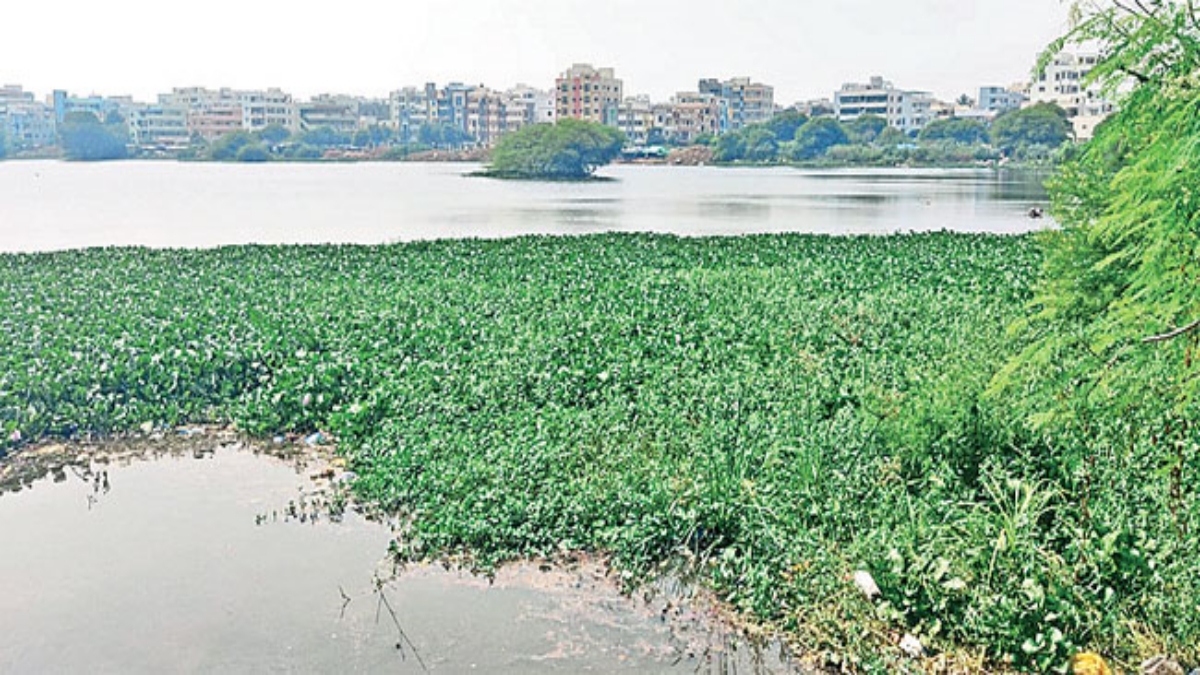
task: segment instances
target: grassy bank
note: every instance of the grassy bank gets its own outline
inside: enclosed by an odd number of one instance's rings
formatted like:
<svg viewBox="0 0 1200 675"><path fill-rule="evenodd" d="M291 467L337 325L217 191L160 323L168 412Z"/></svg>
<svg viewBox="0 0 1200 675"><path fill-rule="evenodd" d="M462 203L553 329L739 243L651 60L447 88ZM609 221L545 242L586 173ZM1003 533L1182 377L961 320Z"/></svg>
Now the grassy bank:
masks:
<svg viewBox="0 0 1200 675"><path fill-rule="evenodd" d="M609 551L632 579L670 563L689 562L734 607L785 630L805 649L850 654L869 670L895 656L898 635L913 631L934 649L961 647L1025 669L1061 666L1076 649L1091 647L1126 662L1163 649L1194 660L1200 639L1198 536L1171 514L1200 519L1195 493L1178 499L1138 447L1095 448L1086 481L1050 441L1032 438L1007 419L1004 405L982 397L992 375L1014 351L1004 327L1022 313L1039 259L1032 239L937 234L879 238L779 236L699 240L643 235L424 243L382 247L244 247L201 252L117 250L0 256L0 420L7 438L94 433L227 419L256 434L322 429L335 435L357 466L361 496L413 516L402 556L470 553L482 565L569 548ZM870 570L882 589L882 601L869 604L847 579L858 569ZM1195 464L1185 467L1185 486L1199 483Z"/></svg>

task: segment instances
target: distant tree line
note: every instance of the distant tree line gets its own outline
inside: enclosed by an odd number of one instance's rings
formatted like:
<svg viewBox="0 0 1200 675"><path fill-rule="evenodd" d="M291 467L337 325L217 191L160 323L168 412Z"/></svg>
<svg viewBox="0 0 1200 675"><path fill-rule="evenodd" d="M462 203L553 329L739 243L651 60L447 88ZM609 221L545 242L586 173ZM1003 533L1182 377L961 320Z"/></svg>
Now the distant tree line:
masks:
<svg viewBox="0 0 1200 675"><path fill-rule="evenodd" d="M868 115L844 123L828 115L810 118L796 111L783 112L768 122L749 126L713 139L697 139L712 147L715 161L722 163L807 163L889 165L908 163L925 164L956 164L995 160L1005 157L1020 160L1046 160L1072 137L1072 127L1065 111L1056 105L1046 103L1002 114L990 123L975 119L953 118L935 120L918 133L910 135L890 126L883 117Z"/></svg>
<svg viewBox="0 0 1200 675"><path fill-rule="evenodd" d="M238 131L229 133L208 143L197 137L183 158L228 162L263 162L277 160L320 160L329 150L380 150L378 156L383 159L401 159L413 153L430 150L455 150L472 145L476 142L474 137L451 123L424 124L407 140L401 140L392 128L380 125L374 125L349 133L323 126L295 133L280 125L272 125L256 132Z"/></svg>

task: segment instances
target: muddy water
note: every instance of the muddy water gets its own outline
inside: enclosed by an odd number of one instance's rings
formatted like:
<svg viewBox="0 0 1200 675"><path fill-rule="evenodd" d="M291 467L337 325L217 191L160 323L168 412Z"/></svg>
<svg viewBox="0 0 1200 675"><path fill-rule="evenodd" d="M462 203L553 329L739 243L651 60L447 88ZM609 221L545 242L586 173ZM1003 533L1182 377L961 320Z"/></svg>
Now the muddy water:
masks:
<svg viewBox="0 0 1200 675"><path fill-rule="evenodd" d="M0 495L0 672L423 672L786 672L790 667L772 650L753 650L700 606L667 606L622 596L597 563L547 571L532 564L505 569L494 582L439 568L408 569L395 576L386 556L392 530L350 511L334 523L315 495L312 468L228 446L219 450L139 460L61 468L29 489Z"/></svg>

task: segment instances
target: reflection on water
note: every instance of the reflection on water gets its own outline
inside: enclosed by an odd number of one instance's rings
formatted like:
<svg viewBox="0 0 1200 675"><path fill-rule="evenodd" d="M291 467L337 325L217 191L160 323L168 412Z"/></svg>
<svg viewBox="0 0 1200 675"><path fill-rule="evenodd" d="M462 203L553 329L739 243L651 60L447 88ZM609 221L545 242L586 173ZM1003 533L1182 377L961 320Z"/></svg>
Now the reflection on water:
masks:
<svg viewBox="0 0 1200 675"><path fill-rule="evenodd" d="M618 166L601 170L615 180L580 183L509 182L466 176L480 167L460 164L276 164L255 166L160 162L89 164L54 162L0 162L0 251L27 251L114 245L197 247L247 243L378 243L421 239L587 233L599 231L671 233L688 236L783 232L866 234L939 230L1017 233L1048 225L1025 217L1031 207L1046 207L1041 175L993 170L831 170Z"/></svg>
<svg viewBox="0 0 1200 675"><path fill-rule="evenodd" d="M403 571L396 579L384 556L392 537L389 528L348 511L338 524L331 521L313 482L289 463L230 447L215 451L162 456L152 461L121 461L74 466L49 458L41 464L52 474L27 489L0 495L0 530L5 538L0 563L0 672L424 672L579 672L785 672L790 666L775 652L751 649L735 633L689 603L653 604L621 596L601 565L584 559L570 569L521 565L502 570L494 582L432 566Z"/></svg>

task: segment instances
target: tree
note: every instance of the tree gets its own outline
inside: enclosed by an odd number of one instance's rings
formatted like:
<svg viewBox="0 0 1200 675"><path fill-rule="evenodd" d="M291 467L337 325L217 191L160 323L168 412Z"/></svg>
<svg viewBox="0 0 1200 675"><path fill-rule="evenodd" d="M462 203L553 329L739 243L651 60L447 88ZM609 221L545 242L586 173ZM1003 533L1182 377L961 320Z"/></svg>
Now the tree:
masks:
<svg viewBox="0 0 1200 675"><path fill-rule="evenodd" d="M790 141L794 139L798 130L808 121L808 117L796 110L786 110L776 115L764 125L772 133L778 143Z"/></svg>
<svg viewBox="0 0 1200 675"><path fill-rule="evenodd" d="M733 133L728 133L717 138L714 144L713 149L714 153L713 157L714 161L721 163L728 163L740 161L745 157L745 143L743 137L740 133L735 132Z"/></svg>
<svg viewBox="0 0 1200 675"><path fill-rule="evenodd" d="M849 138L842 124L833 118L828 117L812 118L797 131L793 159L800 160L810 160L819 157L827 152L832 147L849 143Z"/></svg>
<svg viewBox="0 0 1200 675"><path fill-rule="evenodd" d="M337 131L328 126L321 126L303 133L300 139L301 143L323 148L342 146L349 145L351 140L348 135Z"/></svg>
<svg viewBox="0 0 1200 675"><path fill-rule="evenodd" d="M992 124L991 135L993 142L1008 156L1021 156L1025 150L1039 146L1051 149L1056 149L1068 141L1072 135L1072 127L1065 111L1054 103L1040 103L1031 107L1007 112L999 116Z"/></svg>
<svg viewBox="0 0 1200 675"><path fill-rule="evenodd" d="M271 146L279 145L291 137L291 132L285 127L279 124L271 124L256 133L259 139Z"/></svg>
<svg viewBox="0 0 1200 675"><path fill-rule="evenodd" d="M541 124L529 126L503 137L493 151L487 175L505 178L568 180L587 179L599 167L609 163L618 156L625 142L625 135L617 129L594 123L566 118L553 125Z"/></svg>
<svg viewBox="0 0 1200 675"><path fill-rule="evenodd" d="M102 124L92 113L82 112L75 112L67 115L60 131L60 138L63 150L68 159L80 161L100 161L122 159L128 157L128 131L123 122L111 124Z"/></svg>
<svg viewBox="0 0 1200 675"><path fill-rule="evenodd" d="M878 137L888 126L887 120L877 115L862 115L845 125L845 131L851 143L866 144L874 143Z"/></svg>
<svg viewBox="0 0 1200 675"><path fill-rule="evenodd" d="M236 161L244 163L262 163L270 160L270 154L266 148L260 143L254 143L245 145L238 150L236 156Z"/></svg>
<svg viewBox="0 0 1200 675"><path fill-rule="evenodd" d="M918 136L919 141L949 141L969 145L987 142L988 136L987 127L981 121L970 119L952 118L935 120L922 129Z"/></svg>
<svg viewBox="0 0 1200 675"><path fill-rule="evenodd" d="M425 124L420 127L417 135L419 143L429 147L441 149L457 149L474 142L474 138L458 126L445 122L441 122L437 124Z"/></svg>
<svg viewBox="0 0 1200 675"><path fill-rule="evenodd" d="M989 392L999 406L1016 411L1032 434L1048 443L1033 456L1070 487L1063 502L1079 501L1081 526L1070 534L1075 556L1090 558L1088 542L1106 541L1104 557L1118 560L1140 555L1145 543L1162 551L1196 550L1200 505L1196 492L1200 406L1200 286L1197 282L1197 255L1200 245L1200 80L1200 17L1193 3L1152 1L1096 4L1075 11L1076 26L1043 55L1042 66L1068 45L1100 43L1102 56L1081 85L1097 84L1110 95L1132 85L1132 91L1120 97L1118 112L1096 130L1093 140L1073 153L1050 184L1052 212L1059 226L1040 235L1044 265L1026 318L1010 329L1022 349L994 379ZM1088 625L1075 633L1094 633L1097 642L1133 641L1130 626L1150 626L1165 639L1195 644L1195 622L1181 604L1169 610L1168 598L1194 594L1175 585L1196 583L1194 558L1175 566L1170 552L1140 566L1108 563L1109 580L1089 572L1095 588L1104 588L1108 597L1090 604L1096 618L1121 615L1101 632ZM1092 485L1103 484L1120 499L1088 504Z"/></svg>
<svg viewBox="0 0 1200 675"><path fill-rule="evenodd" d="M760 162L768 162L776 159L778 152L778 143L775 136L767 127L760 125L752 125L741 132L744 145L744 158L749 161Z"/></svg>
<svg viewBox="0 0 1200 675"><path fill-rule="evenodd" d="M215 161L233 161L238 159L239 152L245 147L256 144L256 138L246 131L237 131L225 134L214 141L209 147L207 153L209 159Z"/></svg>
<svg viewBox="0 0 1200 675"><path fill-rule="evenodd" d="M875 144L884 148L894 148L897 146L908 143L910 139L900 130L894 127L888 126L879 135L875 140Z"/></svg>

